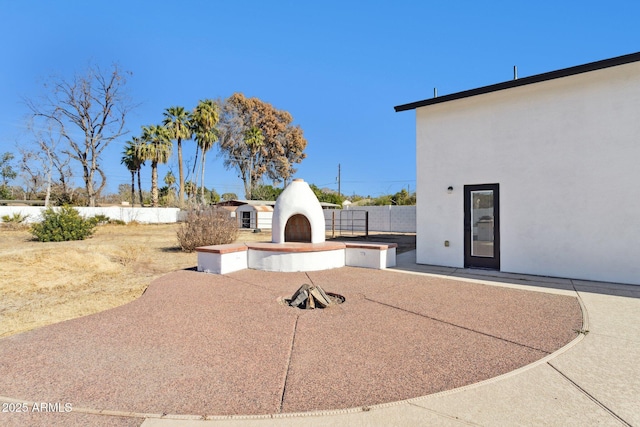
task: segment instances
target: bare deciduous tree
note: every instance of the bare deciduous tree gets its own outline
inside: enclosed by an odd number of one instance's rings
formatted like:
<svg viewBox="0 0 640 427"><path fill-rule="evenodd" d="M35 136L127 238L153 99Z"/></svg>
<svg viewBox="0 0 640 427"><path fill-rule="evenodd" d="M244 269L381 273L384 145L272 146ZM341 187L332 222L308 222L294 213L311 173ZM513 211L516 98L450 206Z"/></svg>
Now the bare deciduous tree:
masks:
<svg viewBox="0 0 640 427"><path fill-rule="evenodd" d="M95 206L96 198L106 185L106 176L99 163L101 154L111 142L127 133L125 129L125 119L132 106L129 102L124 91L127 73L121 71L115 64L109 72L104 72L96 65L90 65L84 75L77 75L71 80L56 78L45 87L48 92L40 102L30 100L26 101L36 121L43 120L54 124L61 137L67 143L67 149L63 151L81 164L86 195L89 206Z"/></svg>
<svg viewBox="0 0 640 427"><path fill-rule="evenodd" d="M5 152L0 158L0 178L3 180L0 184L0 199L8 199L12 197L10 189L9 191L8 182L16 178L17 174L13 168L12 161L15 156L10 152Z"/></svg>
<svg viewBox="0 0 640 427"><path fill-rule="evenodd" d="M41 171L45 182L45 206L49 206L50 199L52 192L52 188L55 188L57 197L59 201L71 202L73 189L72 184L73 174L70 166L71 158L69 154L61 152L61 135L54 130L55 124L48 122L46 128L36 128L31 122L28 127L32 130L34 137L31 149L21 148L22 159L21 166L27 175L31 175L29 170L37 170ZM54 172L58 180L54 182ZM36 162L39 167L30 164Z"/></svg>
<svg viewBox="0 0 640 427"><path fill-rule="evenodd" d="M42 172L43 162L44 158L40 156L40 153L23 148L19 148L20 156L20 167L21 175L25 184L25 199L28 200L37 195L42 193L46 184L46 180L45 173Z"/></svg>

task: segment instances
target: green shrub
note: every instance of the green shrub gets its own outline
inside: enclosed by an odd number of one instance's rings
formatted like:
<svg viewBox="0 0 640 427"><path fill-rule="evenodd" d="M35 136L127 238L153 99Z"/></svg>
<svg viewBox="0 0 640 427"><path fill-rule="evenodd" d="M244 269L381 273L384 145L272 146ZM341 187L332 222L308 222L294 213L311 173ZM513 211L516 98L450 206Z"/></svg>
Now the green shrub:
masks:
<svg viewBox="0 0 640 427"><path fill-rule="evenodd" d="M88 219L97 225L102 225L106 224L110 222L110 218L107 216L103 214L98 214Z"/></svg>
<svg viewBox="0 0 640 427"><path fill-rule="evenodd" d="M187 214L185 221L181 224L177 232L178 241L183 251L192 252L196 247L209 245L226 244L234 242L237 238L238 228L235 219L230 217L229 211L223 209L209 208L198 210L190 210Z"/></svg>
<svg viewBox="0 0 640 427"><path fill-rule="evenodd" d="M6 223L10 223L21 224L25 222L28 219L29 215L23 215L18 212L16 212L11 215L5 215L1 217L2 221Z"/></svg>
<svg viewBox="0 0 640 427"><path fill-rule="evenodd" d="M26 227L25 221L29 218L28 214L24 215L20 213L14 213L11 215L5 215L1 217L4 226L10 229L15 229L17 230Z"/></svg>
<svg viewBox="0 0 640 427"><path fill-rule="evenodd" d="M42 214L43 218L42 222L35 224L31 227L31 232L39 241L46 242L55 241L53 242L76 240L83 240L93 234L96 224L95 220L83 218L76 209L70 206L64 206L56 209L52 208L45 209Z"/></svg>

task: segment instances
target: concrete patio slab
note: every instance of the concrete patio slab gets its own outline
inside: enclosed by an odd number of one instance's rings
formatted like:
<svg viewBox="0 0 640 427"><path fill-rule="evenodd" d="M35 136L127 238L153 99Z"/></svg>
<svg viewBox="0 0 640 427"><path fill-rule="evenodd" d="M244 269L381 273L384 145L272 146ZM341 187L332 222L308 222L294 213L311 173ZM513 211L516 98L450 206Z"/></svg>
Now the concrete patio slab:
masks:
<svg viewBox="0 0 640 427"><path fill-rule="evenodd" d="M603 334L609 336L633 340L639 343L640 339L640 321L638 321L638 315L640 312L640 299L611 295L607 295L591 292L585 292L581 291L579 294L584 305L586 306L589 317L589 332L595 334Z"/></svg>
<svg viewBox="0 0 640 427"><path fill-rule="evenodd" d="M638 336L634 339L619 338L590 332L575 350L561 355L549 362L554 367L573 383L614 414L629 425L640 425L640 340Z"/></svg>
<svg viewBox="0 0 640 427"><path fill-rule="evenodd" d="M582 426L603 425L620 426L619 422L608 412L599 406L547 364L543 364L513 376L460 391L436 395L412 400L413 404L430 409L436 413L460 419L472 425L491 426L535 425L542 426Z"/></svg>

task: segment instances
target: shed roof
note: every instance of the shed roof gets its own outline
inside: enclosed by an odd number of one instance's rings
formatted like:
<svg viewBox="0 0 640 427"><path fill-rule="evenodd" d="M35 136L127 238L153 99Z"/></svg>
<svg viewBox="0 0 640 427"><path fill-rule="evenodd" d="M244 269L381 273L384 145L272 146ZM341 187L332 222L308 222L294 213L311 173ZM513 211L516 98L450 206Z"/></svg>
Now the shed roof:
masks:
<svg viewBox="0 0 640 427"><path fill-rule="evenodd" d="M487 86L423 100L396 106L394 108L396 112L411 110L421 107L450 101L517 87L579 74L630 63L640 61L640 52L634 53L580 65L549 72L512 80Z"/></svg>
<svg viewBox="0 0 640 427"><path fill-rule="evenodd" d="M237 207L234 209L238 212L242 211L265 212L273 212L274 207L267 205L261 205L245 204Z"/></svg>
<svg viewBox="0 0 640 427"><path fill-rule="evenodd" d="M233 199L235 200L224 201L217 203L216 206L239 206L243 205L260 206L275 206L275 201L251 200L247 200Z"/></svg>
<svg viewBox="0 0 640 427"><path fill-rule="evenodd" d="M323 209L334 208L338 208L342 207L340 205L327 202L320 202L320 204Z"/></svg>

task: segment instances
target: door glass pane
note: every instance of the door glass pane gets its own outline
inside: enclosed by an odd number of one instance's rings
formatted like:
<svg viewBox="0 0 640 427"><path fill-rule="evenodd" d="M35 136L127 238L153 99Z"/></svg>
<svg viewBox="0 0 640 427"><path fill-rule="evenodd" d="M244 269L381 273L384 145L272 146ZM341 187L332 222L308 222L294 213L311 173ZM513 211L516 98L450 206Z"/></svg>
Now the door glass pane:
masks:
<svg viewBox="0 0 640 427"><path fill-rule="evenodd" d="M494 257L494 211L493 190L483 190L481 191L470 191L471 203L471 217L472 221L471 246L471 255L478 257Z"/></svg>
<svg viewBox="0 0 640 427"><path fill-rule="evenodd" d="M245 211L243 211L242 214L242 228L251 228L251 212Z"/></svg>

